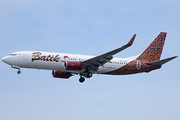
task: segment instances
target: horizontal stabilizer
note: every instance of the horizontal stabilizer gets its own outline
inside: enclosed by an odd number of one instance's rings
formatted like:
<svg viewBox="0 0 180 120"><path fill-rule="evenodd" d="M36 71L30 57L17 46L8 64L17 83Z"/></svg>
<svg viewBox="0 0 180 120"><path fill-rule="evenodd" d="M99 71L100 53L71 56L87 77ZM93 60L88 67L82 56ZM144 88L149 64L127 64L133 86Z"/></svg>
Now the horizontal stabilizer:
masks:
<svg viewBox="0 0 180 120"><path fill-rule="evenodd" d="M165 59L154 62L147 63L150 65L153 65L160 66L170 61L171 60L175 59L175 58L179 56L175 56L173 57L172 57Z"/></svg>

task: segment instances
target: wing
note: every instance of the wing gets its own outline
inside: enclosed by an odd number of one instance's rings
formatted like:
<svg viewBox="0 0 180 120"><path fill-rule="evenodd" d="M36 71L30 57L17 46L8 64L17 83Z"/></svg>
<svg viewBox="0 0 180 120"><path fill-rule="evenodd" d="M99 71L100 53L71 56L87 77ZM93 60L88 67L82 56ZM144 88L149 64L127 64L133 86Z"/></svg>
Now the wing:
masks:
<svg viewBox="0 0 180 120"><path fill-rule="evenodd" d="M103 66L104 64L108 62L112 59L113 59L113 55L116 54L121 51L131 46L133 43L136 36L136 34L134 34L134 35L129 42L125 45L121 47L106 53L92 58L84 61L81 63L89 69L97 71L99 66Z"/></svg>

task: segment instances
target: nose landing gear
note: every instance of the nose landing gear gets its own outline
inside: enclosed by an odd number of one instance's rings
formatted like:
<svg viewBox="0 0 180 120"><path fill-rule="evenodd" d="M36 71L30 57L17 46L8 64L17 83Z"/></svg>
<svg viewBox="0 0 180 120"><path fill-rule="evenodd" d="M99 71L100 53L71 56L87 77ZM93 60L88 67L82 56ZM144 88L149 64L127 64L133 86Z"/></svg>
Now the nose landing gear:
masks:
<svg viewBox="0 0 180 120"><path fill-rule="evenodd" d="M21 74L20 67L17 72L19 74Z"/></svg>
<svg viewBox="0 0 180 120"><path fill-rule="evenodd" d="M12 65L11 67L15 69L18 69L17 73L20 74L21 72L20 67L18 66Z"/></svg>

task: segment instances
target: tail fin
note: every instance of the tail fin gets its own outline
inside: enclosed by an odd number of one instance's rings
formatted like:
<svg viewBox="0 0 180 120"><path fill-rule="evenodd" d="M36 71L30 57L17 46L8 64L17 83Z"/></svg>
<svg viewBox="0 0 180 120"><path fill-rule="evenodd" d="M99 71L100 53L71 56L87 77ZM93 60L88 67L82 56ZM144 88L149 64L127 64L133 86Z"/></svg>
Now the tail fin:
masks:
<svg viewBox="0 0 180 120"><path fill-rule="evenodd" d="M137 60L141 60L151 62L158 61L160 59L164 44L167 33L163 32L161 32L156 38L144 51L144 52L137 57Z"/></svg>

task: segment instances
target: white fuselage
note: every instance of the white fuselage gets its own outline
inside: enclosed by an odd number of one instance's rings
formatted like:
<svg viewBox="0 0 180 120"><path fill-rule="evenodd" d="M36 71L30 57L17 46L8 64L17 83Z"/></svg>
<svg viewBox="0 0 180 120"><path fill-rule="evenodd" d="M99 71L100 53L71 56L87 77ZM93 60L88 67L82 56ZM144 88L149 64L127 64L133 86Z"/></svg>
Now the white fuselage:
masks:
<svg viewBox="0 0 180 120"><path fill-rule="evenodd" d="M13 67L26 68L40 69L53 70L66 71L64 72L80 73L85 70L66 70L64 66L64 63L67 61L71 61L82 62L89 59L94 57L95 56L82 55L74 54L56 53L51 52L47 52L25 51L21 51L19 52L15 52L3 58L2 60ZM137 57L132 57L130 58L114 58L109 62L99 67L98 71L92 72L95 74L99 74L113 71L118 69L124 66Z"/></svg>
<svg viewBox="0 0 180 120"><path fill-rule="evenodd" d="M80 75L79 82L84 82L86 78L90 78L95 74L121 75L135 74L138 73L147 72L147 73L153 70L160 69L162 65L171 60L177 57L178 56L171 57L166 59L160 60L161 55L163 48L166 36L167 33L163 32L161 32L143 52L137 56L133 57L125 58L115 58L112 56L120 52L129 47L133 44L136 34L131 38L129 42L121 47L97 56L80 55L76 54L56 53L51 52L33 51L25 51L15 52L7 56L2 58L2 61L8 64L13 68L14 68L18 69L17 73L20 74L21 72L20 68L26 68L41 69L52 70L52 73L53 77L58 78L62 78L67 79L75 74Z"/></svg>

